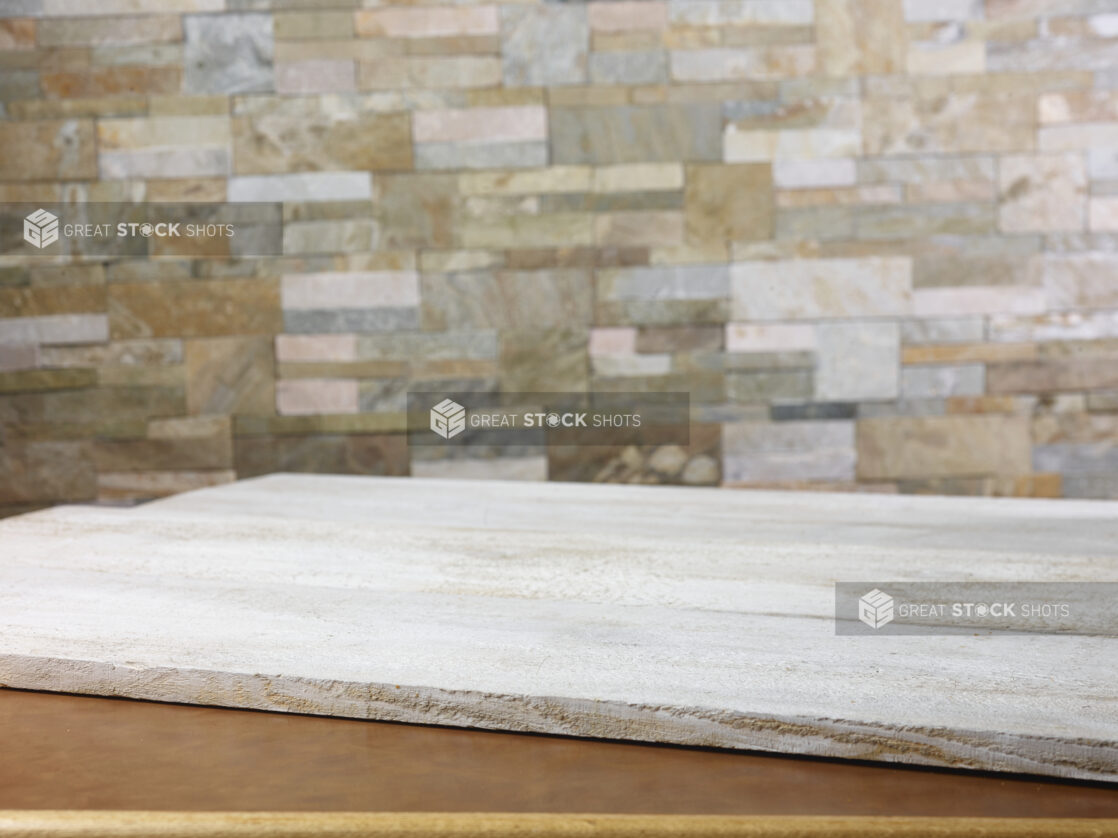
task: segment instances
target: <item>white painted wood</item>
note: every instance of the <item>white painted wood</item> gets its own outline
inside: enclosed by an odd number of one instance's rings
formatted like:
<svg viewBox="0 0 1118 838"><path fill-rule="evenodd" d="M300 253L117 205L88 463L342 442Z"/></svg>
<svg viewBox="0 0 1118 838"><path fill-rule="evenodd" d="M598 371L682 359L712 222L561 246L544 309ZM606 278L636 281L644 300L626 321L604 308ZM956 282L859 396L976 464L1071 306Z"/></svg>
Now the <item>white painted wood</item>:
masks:
<svg viewBox="0 0 1118 838"><path fill-rule="evenodd" d="M998 500L318 476L277 475L181 495L130 510L66 506L0 522L0 682L10 686L370 718L703 745L1118 780L1118 640L1097 635L843 637L834 635L832 582L839 580L1118 581L1118 504L1110 502Z"/></svg>

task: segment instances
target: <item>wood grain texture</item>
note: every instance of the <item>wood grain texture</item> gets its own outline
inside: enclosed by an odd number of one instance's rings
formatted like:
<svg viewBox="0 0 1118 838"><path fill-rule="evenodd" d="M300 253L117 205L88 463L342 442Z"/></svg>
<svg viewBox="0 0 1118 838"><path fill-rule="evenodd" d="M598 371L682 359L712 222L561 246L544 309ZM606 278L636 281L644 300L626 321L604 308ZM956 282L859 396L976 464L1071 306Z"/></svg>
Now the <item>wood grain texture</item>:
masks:
<svg viewBox="0 0 1118 838"><path fill-rule="evenodd" d="M278 475L165 499L133 510L59 508L0 522L0 683L15 687L352 717L769 751L1108 780L1118 780L1118 641L1098 635L839 637L834 635L832 584L837 580L896 579L1016 581L1118 580L1118 504L895 497Z"/></svg>
<svg viewBox="0 0 1118 838"><path fill-rule="evenodd" d="M451 836L455 838L510 838L529 834L537 838L661 838L684 835L696 838L945 838L980 835L986 838L1104 838L1118 835L1118 820L1090 819L969 818L780 817L508 814L369 813L221 813L75 812L49 811L0 811L0 836L6 838L218 838L418 838L422 836Z"/></svg>

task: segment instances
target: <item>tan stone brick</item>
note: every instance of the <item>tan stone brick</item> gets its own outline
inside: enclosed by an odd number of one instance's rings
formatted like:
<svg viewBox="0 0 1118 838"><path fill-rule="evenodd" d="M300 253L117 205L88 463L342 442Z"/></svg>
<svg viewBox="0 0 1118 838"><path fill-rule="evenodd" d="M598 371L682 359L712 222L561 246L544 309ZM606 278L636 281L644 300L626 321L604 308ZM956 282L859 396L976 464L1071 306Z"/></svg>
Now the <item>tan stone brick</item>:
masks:
<svg viewBox="0 0 1118 838"><path fill-rule="evenodd" d="M815 23L818 40L819 69L825 76L843 76L899 73L905 69L907 36L901 0L819 0L815 7Z"/></svg>
<svg viewBox="0 0 1118 838"><path fill-rule="evenodd" d="M109 286L109 317L113 339L148 337L190 337L273 334L281 330L278 282L274 279L230 279L153 282L115 283Z"/></svg>
<svg viewBox="0 0 1118 838"><path fill-rule="evenodd" d="M676 212L635 212L600 213L595 217L594 226L596 243L600 246L627 247L657 245L667 246L683 244L684 228L683 214Z"/></svg>
<svg viewBox="0 0 1118 838"><path fill-rule="evenodd" d="M274 365L272 339L267 336L250 338L239 337L194 339L185 341L186 386L187 410L193 414L273 414L275 407Z"/></svg>
<svg viewBox="0 0 1118 838"><path fill-rule="evenodd" d="M33 50L36 45L36 20L27 18L11 18L0 20L0 50Z"/></svg>
<svg viewBox="0 0 1118 838"><path fill-rule="evenodd" d="M686 236L689 243L719 242L768 239L773 235L772 179L770 166L761 164L738 165L695 165L687 167L685 196Z"/></svg>
<svg viewBox="0 0 1118 838"><path fill-rule="evenodd" d="M1030 430L1027 418L1019 416L983 415L951 415L953 416L878 418L858 421L856 426L857 472L859 479L870 480L945 476L1024 475L1032 471Z"/></svg>
<svg viewBox="0 0 1118 838"><path fill-rule="evenodd" d="M97 45L121 45L182 41L181 17L171 15L146 15L137 17L117 17L96 19L80 18L43 19L38 24L38 45L45 47Z"/></svg>
<svg viewBox="0 0 1118 838"><path fill-rule="evenodd" d="M181 86L182 70L174 67L136 67L118 66L92 69L84 72L58 72L46 73L41 76L41 86L47 96L62 98L77 98L140 93L157 94L169 94L178 92Z"/></svg>
<svg viewBox="0 0 1118 838"><path fill-rule="evenodd" d="M75 120L23 122L0 121L0 147L5 151L0 157L0 180L14 181L31 180L70 180L93 179L97 177L97 166L93 125L91 120Z"/></svg>

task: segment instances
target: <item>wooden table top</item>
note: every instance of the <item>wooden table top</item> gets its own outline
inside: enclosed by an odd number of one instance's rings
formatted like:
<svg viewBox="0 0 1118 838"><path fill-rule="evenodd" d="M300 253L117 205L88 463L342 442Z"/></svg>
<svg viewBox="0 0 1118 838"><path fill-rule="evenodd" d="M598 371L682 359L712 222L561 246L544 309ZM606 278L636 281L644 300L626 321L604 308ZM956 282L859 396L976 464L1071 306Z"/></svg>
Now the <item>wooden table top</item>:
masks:
<svg viewBox="0 0 1118 838"><path fill-rule="evenodd" d="M0 809L37 809L320 812L569 812L659 814L1118 818L1118 786L709 750L443 728L7 690L0 690Z"/></svg>

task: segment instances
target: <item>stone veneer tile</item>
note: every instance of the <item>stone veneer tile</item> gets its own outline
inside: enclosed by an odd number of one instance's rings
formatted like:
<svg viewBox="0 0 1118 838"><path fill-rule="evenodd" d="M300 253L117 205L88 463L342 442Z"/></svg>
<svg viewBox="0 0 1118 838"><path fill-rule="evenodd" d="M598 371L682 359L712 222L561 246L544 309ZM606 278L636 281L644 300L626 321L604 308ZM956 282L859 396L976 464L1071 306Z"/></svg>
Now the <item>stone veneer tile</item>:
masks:
<svg viewBox="0 0 1118 838"><path fill-rule="evenodd" d="M830 159L799 159L774 161L772 168L773 183L779 189L800 189L826 187L851 186L857 182L857 164L853 158L834 158Z"/></svg>
<svg viewBox="0 0 1118 838"><path fill-rule="evenodd" d="M69 47L103 45L120 45L175 41L182 40L181 18L171 15L145 15L134 17L116 17L105 19L92 19L69 18L45 19L39 22L37 28L37 42L40 47Z"/></svg>
<svg viewBox="0 0 1118 838"><path fill-rule="evenodd" d="M999 225L1003 232L1018 232L1072 230L1084 230L1086 221L1087 176L1082 154L1052 154L1048 155L1008 155L1001 158L999 164L999 188L1000 192Z"/></svg>
<svg viewBox="0 0 1118 838"><path fill-rule="evenodd" d="M777 423L731 422L723 425L723 483L747 483L804 480L824 480L851 481L855 476L855 435L853 421L790 421Z"/></svg>
<svg viewBox="0 0 1118 838"><path fill-rule="evenodd" d="M591 357L614 355L630 355L636 352L637 329L631 327L607 327L590 329L589 338L589 345L588 350Z"/></svg>
<svg viewBox="0 0 1118 838"><path fill-rule="evenodd" d="M520 457L472 458L433 460L413 460L410 471L413 476L425 478L440 478L460 480L490 479L499 480L540 481L548 479L548 460L546 455Z"/></svg>
<svg viewBox="0 0 1118 838"><path fill-rule="evenodd" d="M192 414L273 414L275 405L273 343L268 336L194 339L185 341L186 386L187 410Z"/></svg>
<svg viewBox="0 0 1118 838"><path fill-rule="evenodd" d="M356 66L352 60L310 59L309 60L278 63L274 67L276 92L283 94L299 94L353 91L356 87Z"/></svg>
<svg viewBox="0 0 1118 838"><path fill-rule="evenodd" d="M315 379L288 379L276 381L276 409L282 415L311 415L349 413L358 413L358 385L355 380Z"/></svg>
<svg viewBox="0 0 1118 838"><path fill-rule="evenodd" d="M501 60L492 56L465 56L415 56L382 58L358 61L358 88L364 90L387 90L396 91L414 88L442 89L471 88L488 88L499 84L501 77Z"/></svg>
<svg viewBox="0 0 1118 838"><path fill-rule="evenodd" d="M672 51L670 58L670 73L673 81L688 82L710 82L743 79L763 79L805 76L813 72L815 65L815 48L809 45L786 46L755 48L724 48Z"/></svg>
<svg viewBox="0 0 1118 838"><path fill-rule="evenodd" d="M20 122L0 121L0 146L6 151L0 157L0 181L45 180L74 180L95 178L97 171L96 144L92 120L80 119Z"/></svg>
<svg viewBox="0 0 1118 838"><path fill-rule="evenodd" d="M312 431L306 433L271 436L239 436L234 442L236 476L240 479L276 472L305 472L402 476L409 474L408 451L405 434L367 433L321 433Z"/></svg>
<svg viewBox="0 0 1118 838"><path fill-rule="evenodd" d="M818 349L818 364L815 377L815 398L821 401L851 401L897 398L899 388L900 340L898 323L893 322L833 322L821 323L816 326Z"/></svg>
<svg viewBox="0 0 1118 838"><path fill-rule="evenodd" d="M729 2L722 0L668 0L669 18L672 23L694 26L718 26L739 24L808 25L815 21L812 0L733 0Z"/></svg>
<svg viewBox="0 0 1118 838"><path fill-rule="evenodd" d="M503 79L506 87L579 84L586 82L588 68L589 28L586 6L581 4L558 5L543 4L539 5L502 5L500 11L502 39Z"/></svg>
<svg viewBox="0 0 1118 838"><path fill-rule="evenodd" d="M907 22L931 22L962 21L983 18L983 0L903 0L904 17Z"/></svg>
<svg viewBox="0 0 1118 838"><path fill-rule="evenodd" d="M29 443L15 442L0 446L0 472L6 476L0 483L0 503L9 504L42 501L50 502L91 500L96 494L96 471L90 453L90 444L85 441L38 441Z"/></svg>
<svg viewBox="0 0 1118 838"><path fill-rule="evenodd" d="M415 152L416 169L437 170L508 168L514 167L531 168L547 165L548 149L546 142L522 142L473 144L454 142L417 144Z"/></svg>
<svg viewBox="0 0 1118 838"><path fill-rule="evenodd" d="M314 97L272 99L270 104L249 115L235 116L233 120L233 141L235 172L239 175L272 173L279 174L309 170L407 170L412 168L411 117L405 113L379 113L365 109L359 100L347 99L345 106L327 106Z"/></svg>
<svg viewBox="0 0 1118 838"><path fill-rule="evenodd" d="M1046 295L1047 308L1059 311L1080 308L1118 308L1118 284L1114 281L1118 273L1118 254L1089 252L1066 254L1047 254L1034 258L1032 265L1034 275L1038 274Z"/></svg>
<svg viewBox="0 0 1118 838"><path fill-rule="evenodd" d="M382 306L374 308L328 308L285 310L283 314L283 327L286 332L308 334L331 333L344 333L393 332L418 328L420 315L417 307Z"/></svg>
<svg viewBox="0 0 1118 838"><path fill-rule="evenodd" d="M248 279L213 280L113 283L109 288L109 319L112 339L154 337L202 337L232 335L268 335L280 331L281 323L278 284L274 279Z"/></svg>
<svg viewBox="0 0 1118 838"><path fill-rule="evenodd" d="M658 30L664 28L668 21L668 4L660 0L617 0L613 2L588 4L588 21L591 29L595 31L612 32L621 32L633 30Z"/></svg>
<svg viewBox="0 0 1118 838"><path fill-rule="evenodd" d="M368 172L352 171L348 172L314 172L230 177L228 187L228 201L233 202L284 202L369 200L372 196L372 178Z"/></svg>
<svg viewBox="0 0 1118 838"><path fill-rule="evenodd" d="M1031 445L1028 421L1026 417L997 415L957 415L951 416L906 417L863 419L857 422L857 471L859 479L876 480L938 476L1025 475L1032 471Z"/></svg>
<svg viewBox="0 0 1118 838"><path fill-rule="evenodd" d="M223 14L219 15L192 15L184 18L185 59L184 92L192 94L269 92L273 90L273 32L271 16L266 14Z"/></svg>
<svg viewBox="0 0 1118 838"><path fill-rule="evenodd" d="M445 275L425 275L421 276L422 322L424 328L439 330L576 326L590 326L592 312L592 285L589 273L578 270L553 270L547 271L480 273Z"/></svg>
<svg viewBox="0 0 1118 838"><path fill-rule="evenodd" d="M775 161L822 157L849 157L858 153L862 145L861 132L855 129L841 128L827 128L796 130L742 130L733 123L726 127L723 141L724 159L728 162Z"/></svg>
<svg viewBox="0 0 1118 838"><path fill-rule="evenodd" d="M357 360L357 336L351 334L303 335L292 335L280 334L275 337L275 354L277 362L341 362Z"/></svg>
<svg viewBox="0 0 1118 838"><path fill-rule="evenodd" d="M769 166L762 164L741 164L737 165L693 165L687 167L685 197L687 241L691 243L730 242L769 239L773 231L772 174Z"/></svg>
<svg viewBox="0 0 1118 838"><path fill-rule="evenodd" d="M1023 94L959 93L941 97L866 98L863 103L864 153L871 155L1030 151L1035 147L1037 135L1035 97ZM1042 129L1041 149L1045 148L1043 132L1063 129Z"/></svg>
<svg viewBox="0 0 1118 838"><path fill-rule="evenodd" d="M550 138L554 164L593 163L599 164L644 162L717 161L722 157L721 139L722 119L718 103L599 108L576 108L552 107L549 116Z"/></svg>
<svg viewBox="0 0 1118 838"><path fill-rule="evenodd" d="M942 398L956 396L974 396L983 394L985 385L985 367L981 364L962 364L958 365L934 365L906 366L901 371L900 385L902 398L909 399Z"/></svg>
<svg viewBox="0 0 1118 838"><path fill-rule="evenodd" d="M1046 297L1043 289L1032 287L1004 286L962 286L938 288L920 288L912 293L912 314L918 317L942 317L975 314L1040 314L1046 310Z"/></svg>
<svg viewBox="0 0 1118 838"><path fill-rule="evenodd" d="M496 34L499 30L497 7L490 5L452 7L386 7L361 10L355 13L356 33L362 37L415 38L430 38Z"/></svg>
<svg viewBox="0 0 1118 838"><path fill-rule="evenodd" d="M728 353L764 353L794 351L813 351L817 348L816 327L810 324L788 323L766 323L762 324L742 323L727 323L725 329L725 348Z"/></svg>
<svg viewBox="0 0 1118 838"><path fill-rule="evenodd" d="M604 300L701 300L727 297L729 292L729 277L726 265L695 265L691 266L669 266L599 270L597 274L597 295Z"/></svg>
<svg viewBox="0 0 1118 838"><path fill-rule="evenodd" d="M427 110L415 112L413 116L413 136L416 143L474 143L478 142L503 143L542 141L547 140L547 110L542 107L498 107L451 110Z"/></svg>
<svg viewBox="0 0 1118 838"><path fill-rule="evenodd" d="M819 259L743 262L731 266L732 312L736 320L777 320L902 315L909 312L913 293L911 289L911 262L908 258L888 257L872 257L861 259Z"/></svg>
<svg viewBox="0 0 1118 838"><path fill-rule="evenodd" d="M77 344L106 342L109 337L109 318L104 314L61 314L29 317L0 318L0 344Z"/></svg>
<svg viewBox="0 0 1118 838"><path fill-rule="evenodd" d="M415 306L419 304L419 276L413 271L385 272L336 272L284 275L281 281L281 297L283 309L347 309Z"/></svg>
<svg viewBox="0 0 1118 838"><path fill-rule="evenodd" d="M900 0L818 0L815 12L819 69L823 75L835 77L869 75L888 75L898 73L905 69L907 34Z"/></svg>
<svg viewBox="0 0 1118 838"><path fill-rule="evenodd" d="M659 84L668 82L668 58L666 52L658 50L638 50L599 52L591 53L589 57L589 81L595 84Z"/></svg>
<svg viewBox="0 0 1118 838"><path fill-rule="evenodd" d="M1108 389L1118 386L1118 366L1113 357L1104 357L1041 360L1031 361L1027 360L987 365L987 391L992 394L1011 393L1038 393L1095 389Z"/></svg>

